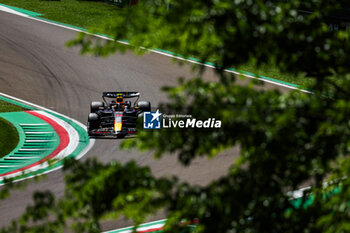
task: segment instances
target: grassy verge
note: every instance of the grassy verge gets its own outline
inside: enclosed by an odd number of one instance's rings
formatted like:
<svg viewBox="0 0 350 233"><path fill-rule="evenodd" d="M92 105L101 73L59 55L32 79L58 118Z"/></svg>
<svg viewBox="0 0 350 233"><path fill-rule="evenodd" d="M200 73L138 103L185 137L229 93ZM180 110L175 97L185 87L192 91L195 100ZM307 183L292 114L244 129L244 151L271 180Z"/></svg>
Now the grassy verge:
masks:
<svg viewBox="0 0 350 233"><path fill-rule="evenodd" d="M44 18L60 22L84 28L101 25L105 21L110 19L116 17L121 9L113 5L101 2L70 0L53 1L33 0L0 0L0 3L24 9L42 14L41 18ZM234 67L241 71L245 71L259 75L262 75L268 77L302 86L307 86L313 81L304 77L295 77L294 75L282 73L275 67L261 67L257 68L249 64L247 64L240 67Z"/></svg>
<svg viewBox="0 0 350 233"><path fill-rule="evenodd" d="M0 99L0 112L9 112L24 111L25 109L15 105L13 105L4 101L1 101Z"/></svg>
<svg viewBox="0 0 350 233"><path fill-rule="evenodd" d="M1 158L6 155L10 152L17 146L19 139L19 137L16 128L10 123L4 119L0 117L0 158ZM0 100L0 112L9 112L22 111L26 109L8 103Z"/></svg>
<svg viewBox="0 0 350 233"><path fill-rule="evenodd" d="M1 158L11 152L17 145L19 140L19 136L15 127L10 123L2 118L0 118L0 158Z"/></svg>
<svg viewBox="0 0 350 233"><path fill-rule="evenodd" d="M294 84L298 85L302 87L308 87L314 83L314 79L308 78L302 75L297 76L293 74L287 73L281 73L278 69L277 67L270 66L264 65L258 68L253 65L249 64L245 64L245 65L240 66L237 70L249 72L258 75L267 77Z"/></svg>
<svg viewBox="0 0 350 233"><path fill-rule="evenodd" d="M90 26L94 26L98 25L105 20L109 18L112 18L118 15L119 8L113 5L101 2L86 1L70 0L52 1L34 0L0 0L0 3L24 9L38 13L43 14L42 17L48 19L80 27L87 28Z"/></svg>

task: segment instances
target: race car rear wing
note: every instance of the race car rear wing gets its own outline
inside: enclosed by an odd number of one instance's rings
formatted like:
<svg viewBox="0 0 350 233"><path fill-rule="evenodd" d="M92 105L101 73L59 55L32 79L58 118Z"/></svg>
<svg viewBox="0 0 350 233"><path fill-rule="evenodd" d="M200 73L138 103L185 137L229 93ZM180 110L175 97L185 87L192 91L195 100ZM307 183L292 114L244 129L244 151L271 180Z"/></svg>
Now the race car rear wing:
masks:
<svg viewBox="0 0 350 233"><path fill-rule="evenodd" d="M139 92L103 92L103 95L102 96L105 103L107 104L107 102L105 98L117 98L118 96L118 95L122 94L123 96L123 98L135 98L135 97L137 98L135 102L134 103L134 107L136 103L139 100L140 94Z"/></svg>
<svg viewBox="0 0 350 233"><path fill-rule="evenodd" d="M112 98L117 98L118 95L122 94L123 96L123 98L133 98L141 96L139 92L103 92L103 93L102 97L105 98L103 97Z"/></svg>

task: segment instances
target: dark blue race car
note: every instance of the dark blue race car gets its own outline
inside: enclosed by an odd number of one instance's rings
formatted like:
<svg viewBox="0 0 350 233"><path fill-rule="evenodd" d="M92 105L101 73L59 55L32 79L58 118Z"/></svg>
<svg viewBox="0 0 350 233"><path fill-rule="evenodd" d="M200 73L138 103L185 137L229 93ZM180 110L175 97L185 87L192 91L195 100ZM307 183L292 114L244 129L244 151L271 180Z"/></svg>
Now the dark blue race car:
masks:
<svg viewBox="0 0 350 233"><path fill-rule="evenodd" d="M90 137L101 138L107 137L118 138L122 138L128 135L132 135L136 133L136 124L138 116L143 112L147 112L151 110L151 105L149 101L138 101L140 96L139 92L103 92L102 97L104 101L95 101L91 103L91 109L90 113L88 117L88 133ZM132 102L128 99L137 99Z"/></svg>

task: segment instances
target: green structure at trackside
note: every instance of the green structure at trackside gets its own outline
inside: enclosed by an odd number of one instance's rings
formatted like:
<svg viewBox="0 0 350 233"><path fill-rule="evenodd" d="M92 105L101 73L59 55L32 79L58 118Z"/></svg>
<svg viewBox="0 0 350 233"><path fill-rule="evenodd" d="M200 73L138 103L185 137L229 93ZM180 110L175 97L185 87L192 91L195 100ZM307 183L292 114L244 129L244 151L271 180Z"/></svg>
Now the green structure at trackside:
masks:
<svg viewBox="0 0 350 233"><path fill-rule="evenodd" d="M53 152L59 143L59 138L57 134L53 128L48 124L44 121L40 119L25 112L11 112L9 113L0 113L0 116L8 121L16 128L19 135L19 142L16 148L4 157L0 159L0 175L9 172L14 171L21 168L29 165L41 160Z"/></svg>
<svg viewBox="0 0 350 233"><path fill-rule="evenodd" d="M39 156L43 158L55 149L59 143L58 135L54 132L53 134L49 135L38 134L37 136L42 137L48 136L53 138L51 139L47 138L49 144L41 145L45 147L53 147L49 150L45 150L49 148L42 148L43 156L31 154L32 151L26 150L30 152L23 151L15 156L12 155L18 150L23 149L29 149L34 146L37 148L38 144L32 145L25 144L26 131L33 132L33 131L46 132L53 130L52 127L42 120L30 114L23 112L15 112L13 113L1 113L1 117L13 123L20 135L20 140L16 148L9 154L4 157L4 164L2 167L0 159L0 175L15 170L28 164L32 164L41 159L33 157L39 157ZM78 158L85 150L89 144L89 138L85 129L72 119L58 113L48 110L43 111L68 123L75 129L79 136L79 143L73 152L66 156L65 158ZM63 160L55 160L48 166L35 171L23 173L20 177L16 177L15 179L22 179L45 173L58 168L62 166L64 162ZM26 109L34 110L38 110L38 109L28 104L9 98L0 95L0 100L19 106ZM8 161L10 156L17 158L19 154L26 158L22 161L12 161L14 167L10 168ZM25 117L27 121L21 126L20 124ZM5 183L1 179L0 184ZM34 158L27 158L31 156Z"/></svg>

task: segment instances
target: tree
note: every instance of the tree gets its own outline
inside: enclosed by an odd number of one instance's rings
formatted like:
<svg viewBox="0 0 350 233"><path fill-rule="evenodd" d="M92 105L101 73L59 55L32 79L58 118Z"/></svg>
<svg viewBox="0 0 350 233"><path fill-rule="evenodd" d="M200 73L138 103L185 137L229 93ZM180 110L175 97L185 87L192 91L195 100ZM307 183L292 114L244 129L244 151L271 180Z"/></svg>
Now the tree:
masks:
<svg viewBox="0 0 350 233"><path fill-rule="evenodd" d="M104 55L128 49L141 53L147 52L139 47L168 49L186 57L193 56L204 62L208 61L216 63L217 81L208 81L201 79L204 66L196 66L197 73L193 79L187 81L181 80L176 88L164 88L170 100L160 106L161 112L190 114L199 119L213 118L222 120L222 129L169 129L141 131L136 139L124 141L123 148L153 149L157 158L166 152L174 152L185 166L198 156L214 156L220 151L239 145L241 149L241 159L231 167L226 176L203 187L193 186L174 179L154 178L148 168L137 166L133 161L123 166L116 162L106 165L90 160L82 164L72 161L65 163L68 173L66 195L60 200L55 200L50 193L38 193L35 197L35 204L27 210L21 219L3 232L55 231L67 227L67 219L73 219L73 227L78 232L99 232L99 220L108 217L114 218L123 215L134 220L136 225L143 222L147 216L161 209L167 210L169 220L165 232L180 232L194 219L199 219L195 232L349 232L349 206L347 202L350 194L348 175L349 167L349 145L350 133L348 116L350 109L350 76L349 55L350 47L348 31L330 32L327 22L344 1L325 1L317 0L305 2L294 1L184 0L171 1L171 7L167 9L168 0L150 0L141 2L136 7L126 8L122 11L120 17L106 24L103 31L118 40L129 39L130 47L116 42L96 40L90 35L82 34L69 45L80 45L83 53ZM243 64L253 61L257 66L265 64L276 66L284 72L302 73L315 80L314 93L309 95L296 91L283 94L275 90L264 90L256 87L264 84L254 82L254 86L241 86L234 82L236 78L224 72L226 68ZM313 187L304 191L298 203L293 202L291 192L308 181ZM333 182L324 185L329 176ZM308 203L311 194L313 201Z"/></svg>

